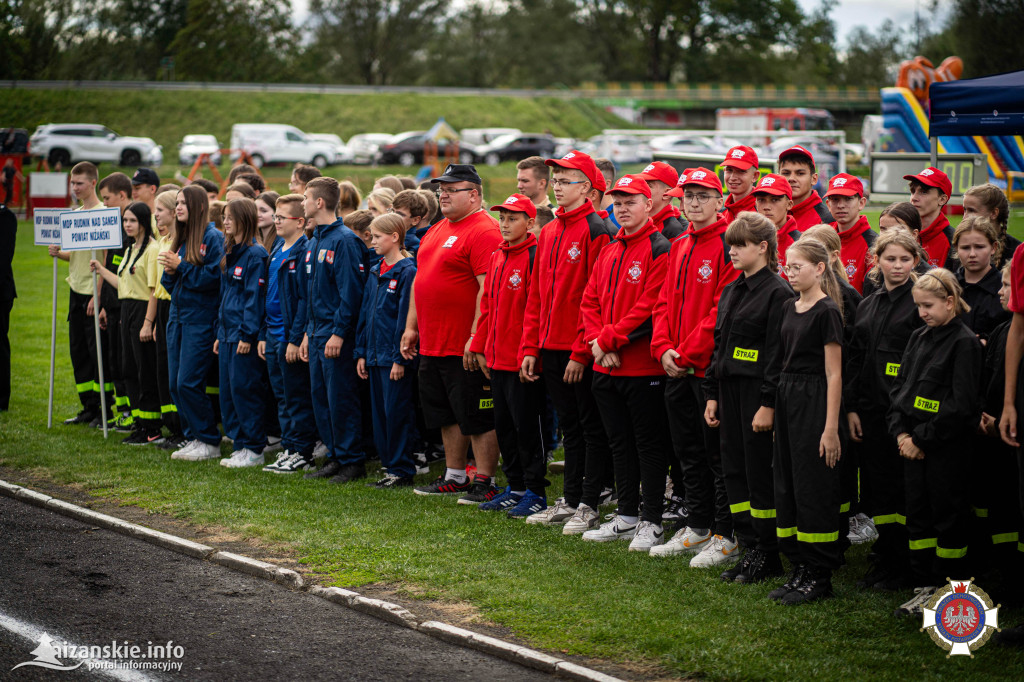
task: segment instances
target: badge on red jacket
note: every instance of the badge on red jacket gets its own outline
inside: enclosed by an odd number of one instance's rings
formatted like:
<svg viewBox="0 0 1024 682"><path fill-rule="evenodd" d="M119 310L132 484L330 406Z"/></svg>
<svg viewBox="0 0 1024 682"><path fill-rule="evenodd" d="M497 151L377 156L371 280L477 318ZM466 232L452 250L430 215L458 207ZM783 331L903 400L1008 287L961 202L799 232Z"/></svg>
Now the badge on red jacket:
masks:
<svg viewBox="0 0 1024 682"><path fill-rule="evenodd" d="M640 261L634 261L627 271L627 281L631 283L638 283L643 273L642 267Z"/></svg>
<svg viewBox="0 0 1024 682"><path fill-rule="evenodd" d="M521 271L519 269L515 269L510 276L508 280L508 288L512 290L518 290L521 286L523 282L523 279L521 275Z"/></svg>
<svg viewBox="0 0 1024 682"><path fill-rule="evenodd" d="M714 270L710 260L704 260L697 271L701 282L708 282L713 274Z"/></svg>
<svg viewBox="0 0 1024 682"><path fill-rule="evenodd" d="M582 252L579 247L579 241L576 242L572 242L569 249L568 248L567 254L571 263L575 263L579 261Z"/></svg>

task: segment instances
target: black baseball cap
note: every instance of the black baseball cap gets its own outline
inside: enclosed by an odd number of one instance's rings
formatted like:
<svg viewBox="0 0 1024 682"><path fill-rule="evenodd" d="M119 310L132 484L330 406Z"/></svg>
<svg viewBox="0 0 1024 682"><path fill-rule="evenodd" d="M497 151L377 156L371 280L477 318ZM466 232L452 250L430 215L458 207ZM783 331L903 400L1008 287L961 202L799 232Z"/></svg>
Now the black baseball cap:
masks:
<svg viewBox="0 0 1024 682"><path fill-rule="evenodd" d="M151 185L158 186L161 184L160 179L156 172L149 168L143 167L138 168L131 181L133 185Z"/></svg>
<svg viewBox="0 0 1024 682"><path fill-rule="evenodd" d="M470 182L475 184L482 185L482 180L476 170L474 165L468 164L449 164L445 169L441 176L432 179L432 182L439 183Z"/></svg>

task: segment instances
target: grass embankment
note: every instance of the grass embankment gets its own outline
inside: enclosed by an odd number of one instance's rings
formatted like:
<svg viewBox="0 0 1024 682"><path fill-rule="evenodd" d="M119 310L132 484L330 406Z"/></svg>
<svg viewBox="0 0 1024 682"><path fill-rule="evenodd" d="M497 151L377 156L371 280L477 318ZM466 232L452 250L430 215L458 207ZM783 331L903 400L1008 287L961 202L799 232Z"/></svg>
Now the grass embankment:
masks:
<svg viewBox="0 0 1024 682"><path fill-rule="evenodd" d="M229 144L231 126L236 123L288 123L308 133L334 133L346 140L354 134L371 132L390 133L428 129L442 116L453 128L516 127L528 132L550 132L556 136L584 138L598 134L606 127L629 127L622 119L589 102L548 97L528 98L505 96L448 96L417 94L371 94L361 95L268 93L224 93L212 91L34 90L12 89L0 101L0 125L26 128L31 133L41 123L100 123L121 134L150 137L163 146L166 166L177 164L177 145L186 134L214 134L223 145Z"/></svg>
<svg viewBox="0 0 1024 682"><path fill-rule="evenodd" d="M327 576L329 584L352 587L374 583L394 586L409 597L471 603L485 619L506 626L535 646L614 661L661 666L672 676L723 679L1024 679L1024 653L987 645L973 659L947 658L920 629L920 621L898 621L889 614L908 595L860 594L852 584L865 568L866 547L854 548L836 579L837 599L808 607L783 608L765 599L772 585L746 587L719 582L717 570L691 570L680 560L659 560L627 552L625 543L599 545L560 535L560 529L531 526L456 504L452 498L423 498L406 491L377 491L358 484L339 486L248 470L225 470L215 462L191 463L170 460L163 450L122 446L115 434L106 442L98 430L59 426L60 420L78 409L67 351L65 284L59 296L55 429L46 429L51 260L42 248L32 247L32 227L23 221L19 228L15 273L19 291L12 318L14 389L10 412L0 414L0 463L67 484L76 484L94 495L202 524L216 524L244 536L289 546L312 572ZM1019 622L1024 614L1005 610L999 620L1007 625ZM560 493L562 478L552 475L551 499Z"/></svg>

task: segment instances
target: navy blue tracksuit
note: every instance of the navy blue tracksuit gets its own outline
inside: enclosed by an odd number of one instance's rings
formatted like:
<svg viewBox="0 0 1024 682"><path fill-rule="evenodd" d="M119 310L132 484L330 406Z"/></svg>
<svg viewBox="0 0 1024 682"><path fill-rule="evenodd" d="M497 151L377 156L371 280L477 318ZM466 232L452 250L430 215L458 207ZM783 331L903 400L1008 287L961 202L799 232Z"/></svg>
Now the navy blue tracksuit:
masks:
<svg viewBox="0 0 1024 682"><path fill-rule="evenodd" d="M315 419L320 436L328 451L328 459L344 465L363 463L365 457L359 446L361 439L361 413L353 351L355 344L355 331L365 280L365 244L339 219L332 224L317 226L313 238L309 241L305 258L308 292L306 333L308 337L309 366ZM343 339L340 355L334 358L325 357L325 345L333 334Z"/></svg>
<svg viewBox="0 0 1024 682"><path fill-rule="evenodd" d="M413 399L411 362L401 356L400 343L405 327L416 269L413 259L404 257L382 276L380 264L374 266L364 291L357 329L354 358L364 358L369 376L374 442L382 464L389 473L403 477L411 477L416 473L411 453L417 437ZM406 372L402 379L393 382L389 377L394 363L406 366Z"/></svg>
<svg viewBox="0 0 1024 682"><path fill-rule="evenodd" d="M282 446L287 450L311 456L318 437L312 405L309 368L302 360L289 364L285 358L288 344L300 346L304 335L308 315L306 270L303 262L307 250L308 240L303 234L291 247L280 263L277 278L277 290L284 327L284 340L276 344L267 335L266 359L272 382L277 373L281 375L281 387L274 387L280 401L278 415L282 433ZM275 245L275 253L283 247L283 240Z"/></svg>
<svg viewBox="0 0 1024 682"><path fill-rule="evenodd" d="M224 237L210 222L203 236L201 255L204 261L198 266L185 260L186 249L184 245L177 251L182 260L174 274L165 272L160 282L172 297L167 329L169 387L173 403L177 407L185 436L190 440L197 439L207 444L219 445L220 435L206 393L207 373L214 365L213 345L216 335L221 274L220 263L224 254Z"/></svg>
<svg viewBox="0 0 1024 682"><path fill-rule="evenodd" d="M262 373L263 364L256 350L264 315L267 253L263 246L255 242L248 245L236 244L226 258L226 266L221 276L221 302L217 330L219 346L220 405L225 432L234 442L234 450L248 449L260 454L267 443L264 423L265 395ZM250 343L250 352L243 354L236 353L239 342Z"/></svg>

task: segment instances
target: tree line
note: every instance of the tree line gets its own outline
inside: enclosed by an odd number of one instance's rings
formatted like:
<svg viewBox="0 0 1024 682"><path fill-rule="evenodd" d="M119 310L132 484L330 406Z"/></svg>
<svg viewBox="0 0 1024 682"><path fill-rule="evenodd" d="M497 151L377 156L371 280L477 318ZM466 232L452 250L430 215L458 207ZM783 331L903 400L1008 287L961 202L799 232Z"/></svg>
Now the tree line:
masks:
<svg viewBox="0 0 1024 682"><path fill-rule="evenodd" d="M571 87L588 81L707 82L827 85L878 87L891 84L898 61L920 53L937 63L953 53L963 57L966 77L1011 70L1024 63L1024 0L954 0L943 24L937 26L934 0L915 26L896 26L889 20L874 31L858 26L841 41L831 15L837 0L826 0L806 14L795 0L529 0L446 2L439 0L311 0L308 15L299 21L288 0L0 0L0 79L161 80L493 87Z"/></svg>

